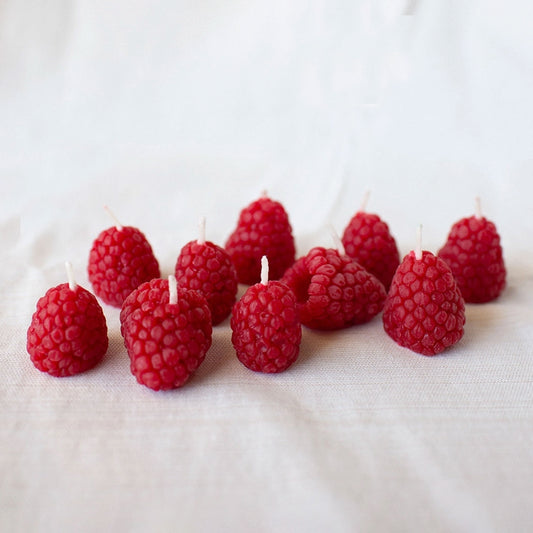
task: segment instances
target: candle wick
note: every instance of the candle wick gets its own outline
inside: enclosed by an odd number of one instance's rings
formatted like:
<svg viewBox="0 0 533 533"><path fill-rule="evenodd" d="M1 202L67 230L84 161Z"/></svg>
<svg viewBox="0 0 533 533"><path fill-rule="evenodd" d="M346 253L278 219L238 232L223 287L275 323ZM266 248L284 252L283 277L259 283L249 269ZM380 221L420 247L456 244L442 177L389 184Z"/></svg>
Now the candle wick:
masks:
<svg viewBox="0 0 533 533"><path fill-rule="evenodd" d="M261 194L261 198L263 199L268 198L268 193L266 189L262 190Z"/></svg>
<svg viewBox="0 0 533 533"><path fill-rule="evenodd" d="M363 213L366 212L367 205L370 197L371 192L368 188L365 192L359 211Z"/></svg>
<svg viewBox="0 0 533 533"><path fill-rule="evenodd" d="M72 264L68 261L65 261L65 266L67 274L69 288L71 291L75 291L77 287L77 286L74 275Z"/></svg>
<svg viewBox="0 0 533 533"><path fill-rule="evenodd" d="M168 277L169 293L169 304L174 305L178 303L177 282L176 277L173 275L169 275Z"/></svg>
<svg viewBox="0 0 533 533"><path fill-rule="evenodd" d="M262 256L261 261L261 284L266 286L268 284L269 270L269 265L268 260L266 256Z"/></svg>
<svg viewBox="0 0 533 533"><path fill-rule="evenodd" d="M417 260L421 260L422 258L422 224L420 224L417 229L416 245L415 252L415 259Z"/></svg>
<svg viewBox="0 0 533 533"><path fill-rule="evenodd" d="M199 237L197 241L198 245L204 245L206 241L206 218L207 217L203 216L200 218L199 225Z"/></svg>
<svg viewBox="0 0 533 533"><path fill-rule="evenodd" d="M107 205L106 206L105 204L104 209L112 219L115 223L115 228L116 226L117 231L122 231L123 227L122 225L115 215Z"/></svg>
<svg viewBox="0 0 533 533"><path fill-rule="evenodd" d="M480 219L482 218L481 201L480 197L476 195L475 200L475 218L479 220Z"/></svg>
<svg viewBox="0 0 533 533"><path fill-rule="evenodd" d="M340 255L346 255L346 252L343 244L342 241L333 224L328 224L328 227L336 249Z"/></svg>

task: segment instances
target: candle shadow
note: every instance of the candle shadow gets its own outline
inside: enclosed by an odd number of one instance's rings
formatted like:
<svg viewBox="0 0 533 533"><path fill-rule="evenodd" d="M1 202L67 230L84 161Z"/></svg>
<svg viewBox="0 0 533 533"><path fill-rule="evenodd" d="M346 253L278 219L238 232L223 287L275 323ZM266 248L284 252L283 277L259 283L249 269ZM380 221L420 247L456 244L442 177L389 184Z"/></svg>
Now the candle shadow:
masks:
<svg viewBox="0 0 533 533"><path fill-rule="evenodd" d="M202 385L205 380L211 380L215 376L219 374L223 374L227 368L233 364L239 364L231 340L231 330L229 326L224 324L213 327L212 343L203 362L190 381L197 385Z"/></svg>
<svg viewBox="0 0 533 533"><path fill-rule="evenodd" d="M308 328L304 326L302 328L302 337L298 359L292 366L300 370L305 370L313 365L322 365L333 357L339 345L338 339L339 335L353 335L354 327L337 330L317 330Z"/></svg>
<svg viewBox="0 0 533 533"><path fill-rule="evenodd" d="M124 344L124 340L120 332L120 329L113 329L108 329L108 338L109 342L108 349L102 361L99 366L103 368L109 365L115 365L120 359L128 370L129 372L129 357Z"/></svg>
<svg viewBox="0 0 533 533"><path fill-rule="evenodd" d="M312 330L304 326L302 329L302 338L298 358L294 365L296 368L303 369L307 367L319 358L324 349L324 346L327 345L331 332L327 331Z"/></svg>
<svg viewBox="0 0 533 533"><path fill-rule="evenodd" d="M302 327L302 340L299 357L294 366L298 365L302 370L306 370L310 365L318 366L322 369L339 364L339 360L349 360L351 364L358 364L360 354L366 354L376 341L376 336L386 335L382 328L380 315L368 322L334 330L318 330Z"/></svg>
<svg viewBox="0 0 533 533"><path fill-rule="evenodd" d="M530 327L531 313L525 311L524 307L518 304L510 305L511 300L507 300L508 294L491 302L479 304L466 304L466 313L465 333L463 338L460 342L463 344L481 345L487 337L487 331L491 331L491 336L498 334L505 335L508 331L523 327ZM529 303L527 307L529 310Z"/></svg>

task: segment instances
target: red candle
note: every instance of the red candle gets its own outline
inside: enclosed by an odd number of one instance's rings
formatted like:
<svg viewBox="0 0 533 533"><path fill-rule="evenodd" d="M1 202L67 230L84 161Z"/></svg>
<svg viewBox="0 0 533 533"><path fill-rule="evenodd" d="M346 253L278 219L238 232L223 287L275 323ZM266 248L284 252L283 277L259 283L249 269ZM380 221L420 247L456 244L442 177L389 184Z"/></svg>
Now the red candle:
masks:
<svg viewBox="0 0 533 533"><path fill-rule="evenodd" d="M293 292L282 282L274 280L269 281L269 264L267 258L263 256L261 264L260 282L249 287L241 299L235 304L231 318L232 342L239 360L248 368L255 371L267 373L278 373L286 370L295 362L298 357L302 333L296 306L296 299Z"/></svg>
<svg viewBox="0 0 533 533"><path fill-rule="evenodd" d="M506 284L506 271L500 237L494 223L483 216L481 210L480 199L476 197L476 215L461 219L452 226L445 244L438 253L439 257L443 259L450 267L456 279L464 299L467 303L482 303L494 300L502 293Z"/></svg>
<svg viewBox="0 0 533 533"><path fill-rule="evenodd" d="M257 283L260 279L261 261L261 256L267 256L269 259L271 279L279 279L294 262L295 258L295 244L288 215L281 203L270 199L265 192L259 199L249 205L241 211L236 227L224 245L236 267L239 282L249 285Z"/></svg>
<svg viewBox="0 0 533 533"><path fill-rule="evenodd" d="M369 321L382 310L386 295L385 287L378 279L345 253L343 245L334 229L330 227L337 248L316 247L311 249L306 256L300 258L289 268L280 280L285 283L294 291L302 324L313 329L331 330L344 328Z"/></svg>
<svg viewBox="0 0 533 533"><path fill-rule="evenodd" d="M458 342L463 337L465 318L465 308L463 299L450 269L444 261L430 252L421 250L421 225L417 233L417 243L415 249L404 257L393 278L383 311L383 326L389 336L400 345L421 354L431 356L441 352Z"/></svg>
<svg viewBox="0 0 533 533"><path fill-rule="evenodd" d="M170 275L168 281L163 279L155 279L143 284L133 291L125 301L121 314L121 329L124 339L124 343L131 361L130 368L139 383L154 390L164 390L173 389L183 386L190 378L203 361L212 341L212 328L210 312L205 298L197 291L193 291L178 287L175 276Z"/></svg>
<svg viewBox="0 0 533 533"><path fill-rule="evenodd" d="M58 377L70 376L87 370L95 366L105 355L108 345L107 328L105 318L101 307L93 294L76 284L70 263L66 263L68 282L49 289L43 297L39 299L27 333L27 349L33 363L37 369Z"/></svg>
<svg viewBox="0 0 533 533"><path fill-rule="evenodd" d="M366 208L370 194L367 190L360 209L351 219L345 229L342 238L346 253L379 279L388 290L395 271L401 261L395 240L391 234L388 226L378 215L367 213Z"/></svg>
<svg viewBox="0 0 533 533"><path fill-rule="evenodd" d="M158 277L160 273L159 266L148 241L143 233L139 229L129 226L123 226L111 212L108 207L104 207L115 221L115 225L101 232L93 243L89 256L88 267L88 276L96 295L109 305L120 307L127 296L142 283Z"/></svg>
<svg viewBox="0 0 533 533"><path fill-rule="evenodd" d="M180 287L200 291L206 299L211 312L213 325L217 325L228 317L235 302L238 288L237 273L232 261L226 250L212 242L206 240L205 217L201 217L199 228L199 238L186 244L181 250L175 266L175 275L179 283Z"/></svg>

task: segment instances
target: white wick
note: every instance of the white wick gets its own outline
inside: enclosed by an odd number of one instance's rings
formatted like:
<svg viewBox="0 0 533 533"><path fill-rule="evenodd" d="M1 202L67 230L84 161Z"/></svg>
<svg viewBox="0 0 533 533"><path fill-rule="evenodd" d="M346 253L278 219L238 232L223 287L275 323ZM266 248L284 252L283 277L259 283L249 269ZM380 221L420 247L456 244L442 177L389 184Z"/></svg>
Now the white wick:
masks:
<svg viewBox="0 0 533 533"><path fill-rule="evenodd" d="M199 237L197 241L198 244L201 245L205 244L206 240L206 218L207 217L203 216L200 218L199 225Z"/></svg>
<svg viewBox="0 0 533 533"><path fill-rule="evenodd" d="M111 210L106 204L104 207L104 208L109 215L115 223L115 228L116 226L117 231L121 231L123 228L122 224L120 222Z"/></svg>
<svg viewBox="0 0 533 533"><path fill-rule="evenodd" d="M174 275L169 275L168 277L169 291L169 304L174 305L178 303L177 282L177 281Z"/></svg>
<svg viewBox="0 0 533 533"><path fill-rule="evenodd" d="M262 256L261 261L261 284L266 286L268 284L269 270L269 265L268 260L266 256Z"/></svg>
<svg viewBox="0 0 533 533"><path fill-rule="evenodd" d="M266 189L264 189L261 193L261 198L266 199L264 198L268 198L268 193Z"/></svg>
<svg viewBox="0 0 533 533"><path fill-rule="evenodd" d="M65 261L65 266L67 274L69 288L71 291L75 291L77 287L77 286L74 275L72 264L68 261Z"/></svg>
<svg viewBox="0 0 533 533"><path fill-rule="evenodd" d="M368 188L365 192L359 211L363 213L366 212L367 205L370 197L371 192Z"/></svg>
<svg viewBox="0 0 533 533"><path fill-rule="evenodd" d="M415 252L415 259L417 260L421 260L422 258L422 224L420 224L417 229L416 245Z"/></svg>
<svg viewBox="0 0 533 533"><path fill-rule="evenodd" d="M333 240L335 247L340 255L346 255L345 249L341 239L338 234L336 230L332 224L328 224L328 227L330 231L331 236Z"/></svg>
<svg viewBox="0 0 533 533"><path fill-rule="evenodd" d="M476 196L475 199L475 216L477 219L481 219L482 218L481 201L479 196Z"/></svg>

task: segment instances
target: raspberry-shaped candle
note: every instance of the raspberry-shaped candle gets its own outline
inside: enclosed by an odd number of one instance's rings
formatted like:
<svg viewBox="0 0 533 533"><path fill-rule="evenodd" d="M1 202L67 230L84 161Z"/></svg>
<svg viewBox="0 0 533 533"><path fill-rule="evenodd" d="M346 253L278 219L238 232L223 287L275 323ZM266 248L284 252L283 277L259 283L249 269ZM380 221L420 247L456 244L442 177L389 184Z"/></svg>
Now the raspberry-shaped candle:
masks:
<svg viewBox="0 0 533 533"><path fill-rule="evenodd" d="M130 358L130 369L138 382L154 390L168 390L183 386L204 360L212 341L212 329L210 312L206 300L199 292L178 288L175 277L171 275L168 281L156 279L141 285L130 294L125 303L121 317L121 330L124 337L124 343Z"/></svg>
<svg viewBox="0 0 533 533"><path fill-rule="evenodd" d="M221 247L205 239L205 218L202 218L200 224L200 234L199 239L188 243L182 248L176 262L175 275L180 287L199 291L205 296L211 312L213 326L217 325L228 317L235 302L238 287L237 274L229 254Z"/></svg>
<svg viewBox="0 0 533 533"><path fill-rule="evenodd" d="M281 281L287 284L296 295L301 323L312 329L334 330L369 321L382 310L386 294L383 284L358 263L337 249L318 247L311 249L307 255L297 260L291 268L287 270Z"/></svg>
<svg viewBox="0 0 533 533"><path fill-rule="evenodd" d="M500 237L494 223L482 216L479 200L477 198L476 215L459 220L452 227L445 244L437 254L449 265L454 275L465 302L472 303L484 303L493 300L499 296L506 286L506 269L504 263L502 247L500 243Z"/></svg>
<svg viewBox="0 0 533 533"><path fill-rule="evenodd" d="M368 196L368 192L361 208L352 218L345 229L342 237L342 241L347 255L354 259L382 282L388 291L392 278L400 262L399 254L395 240L391 234L388 226L378 215L365 212Z"/></svg>
<svg viewBox="0 0 533 533"><path fill-rule="evenodd" d="M279 281L268 281L268 262L265 256L262 260L261 282L248 288L244 295L234 306L231 320L232 336L232 342L238 358L245 366L254 371L269 373L279 373L290 367L298 357L302 333L296 307L296 300L292 291L283 283Z"/></svg>
<svg viewBox="0 0 533 533"><path fill-rule="evenodd" d="M130 293L142 283L160 276L159 266L151 247L145 236L139 229L129 226L123 226L116 220L116 225L101 232L94 241L90 252L88 264L88 276L95 293L99 297L107 304L117 307L121 307L124 300Z"/></svg>
<svg viewBox="0 0 533 533"><path fill-rule="evenodd" d="M418 353L428 356L436 355L459 341L463 337L465 320L465 309L464 302L449 266L441 259L430 252L421 250L420 230L416 249L405 256L395 274L385 304L383 315L383 326L389 336L400 345Z"/></svg>
<svg viewBox="0 0 533 533"><path fill-rule="evenodd" d="M288 267L294 263L295 257L295 245L291 227L288 216L282 204L269 198L265 194L260 198L241 211L238 221L237 226L227 241L225 247L235 265L239 282L249 285L259 282L260 278L262 256L268 256L270 267L270 279L279 279Z"/></svg>
<svg viewBox="0 0 533 533"><path fill-rule="evenodd" d="M108 348L108 341L106 321L101 307L93 294L76 284L70 263L66 263L69 282L49 289L43 297L39 299L27 333L27 349L33 363L37 369L57 377L71 376L89 370L101 361Z"/></svg>

